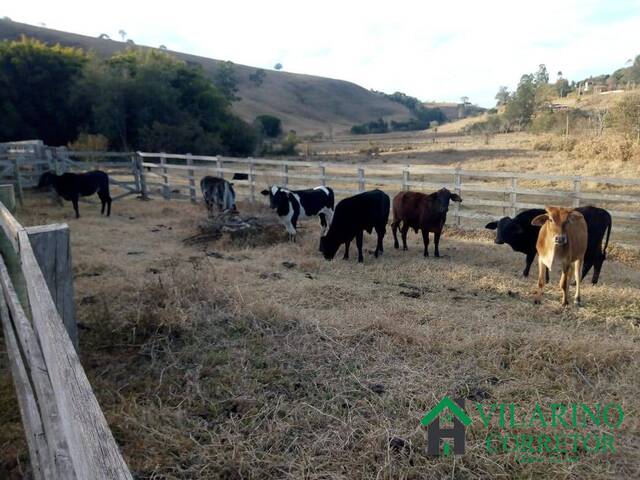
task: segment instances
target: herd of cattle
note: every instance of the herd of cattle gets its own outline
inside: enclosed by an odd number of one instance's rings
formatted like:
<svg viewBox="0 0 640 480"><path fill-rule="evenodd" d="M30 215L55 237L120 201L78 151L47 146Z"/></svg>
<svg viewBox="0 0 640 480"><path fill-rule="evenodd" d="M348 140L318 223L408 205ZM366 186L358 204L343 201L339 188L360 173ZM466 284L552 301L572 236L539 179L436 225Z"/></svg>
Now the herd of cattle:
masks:
<svg viewBox="0 0 640 480"><path fill-rule="evenodd" d="M612 226L611 216L606 210L591 206L573 209L558 207L525 210L513 218L507 217L487 224L486 228L496 231L495 244L509 244L513 250L525 254L526 260L523 276L527 277L533 260L538 256L539 275L535 301L540 302L545 281L549 281L549 269L559 264L561 273L560 287L563 293L562 304L567 305L569 277L573 268L576 284L575 303L580 304L580 282L593 267L592 283L597 284L606 253ZM355 239L359 262L363 262L363 233L376 231L377 241L374 257L378 257L384 250L383 242L391 208L390 197L378 188L343 199L336 206L333 189L325 186L302 190L290 190L275 185L260 192L269 198L270 207L275 210L291 241L295 242L298 220L319 216L321 227L320 250L326 259L333 259L341 244L345 246L343 259L348 259L351 242ZM406 240L409 229L422 233L424 248L423 256L428 257L429 233L434 234L434 256L439 257L439 244L450 202L463 202L459 195L444 188L430 194L415 192L400 192L393 198L393 220L391 224L395 249L400 248L396 232L400 230L404 250L408 250ZM72 202L78 218L78 197L97 193L102 203L102 213L110 214L111 206L108 175L104 172L96 171L82 174L66 173L60 176L47 172L40 177L39 187L53 187L60 197ZM235 194L233 184L221 178L206 176L200 182L203 197L210 212L236 210Z"/></svg>

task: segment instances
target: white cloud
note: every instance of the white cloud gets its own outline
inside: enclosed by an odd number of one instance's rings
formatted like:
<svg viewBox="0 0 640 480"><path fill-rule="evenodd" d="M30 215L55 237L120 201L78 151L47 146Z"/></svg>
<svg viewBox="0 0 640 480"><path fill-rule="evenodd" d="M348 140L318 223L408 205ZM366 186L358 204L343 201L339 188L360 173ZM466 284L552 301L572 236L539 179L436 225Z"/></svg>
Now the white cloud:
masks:
<svg viewBox="0 0 640 480"><path fill-rule="evenodd" d="M366 87L389 92L399 90L426 100L458 100L462 94L485 106L494 104L493 97L499 86L505 84L513 88L523 73L535 71L539 63L545 63L552 77L561 69L567 78L580 79L586 75L610 72L638 53L635 41L640 30L640 9L632 10L634 3L592 0L540 0L534 4L509 1L451 1L434 3L425 1L363 2L328 0L321 2L288 1L252 2L244 0L204 3L187 0L177 3L139 2L116 0L110 2L62 1L57 2L31 1L4 7L0 14L33 24L44 22L50 27L96 36L104 31L114 38L122 27L136 43L156 46L164 43L171 49L268 68L281 61L286 70L349 80Z"/></svg>

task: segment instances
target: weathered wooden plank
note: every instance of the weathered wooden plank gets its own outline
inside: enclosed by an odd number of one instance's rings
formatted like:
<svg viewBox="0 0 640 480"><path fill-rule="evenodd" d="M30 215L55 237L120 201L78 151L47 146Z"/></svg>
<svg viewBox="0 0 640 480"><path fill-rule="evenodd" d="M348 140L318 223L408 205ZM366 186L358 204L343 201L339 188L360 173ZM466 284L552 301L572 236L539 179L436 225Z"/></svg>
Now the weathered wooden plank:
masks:
<svg viewBox="0 0 640 480"><path fill-rule="evenodd" d="M18 341L27 363L30 377L36 395L43 427L47 441L49 463L55 473L54 478L74 479L78 478L72 464L69 448L61 421L52 383L47 371L46 363L38 339L14 289L4 262L0 257L0 282L5 300L11 314Z"/></svg>
<svg viewBox="0 0 640 480"><path fill-rule="evenodd" d="M77 352L79 343L74 298L74 292L69 229L68 224L50 224L50 225L27 227L26 231L41 271L45 279L60 316Z"/></svg>
<svg viewBox="0 0 640 480"><path fill-rule="evenodd" d="M40 343L52 384L56 386L54 393L64 432L68 442L72 463L79 479L132 479L131 474L119 450L94 394L71 341L64 328L39 267L26 232L19 232L20 254L32 311L34 331Z"/></svg>
<svg viewBox="0 0 640 480"><path fill-rule="evenodd" d="M17 341L4 295L0 295L0 314L11 373L15 387L25 435L27 442L33 474L35 478L45 480L53 477L54 472L51 464L43 425L37 403Z"/></svg>

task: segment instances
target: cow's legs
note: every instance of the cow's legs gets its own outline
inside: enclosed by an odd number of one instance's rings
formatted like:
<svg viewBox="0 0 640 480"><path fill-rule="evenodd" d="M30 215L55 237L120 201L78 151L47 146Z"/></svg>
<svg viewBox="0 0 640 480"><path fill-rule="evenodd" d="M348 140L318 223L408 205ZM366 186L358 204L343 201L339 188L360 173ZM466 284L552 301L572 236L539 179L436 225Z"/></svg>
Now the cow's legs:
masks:
<svg viewBox="0 0 640 480"><path fill-rule="evenodd" d="M345 249L343 258L344 260L348 260L349 258L349 250L351 241L350 240L345 242Z"/></svg>
<svg viewBox="0 0 640 480"><path fill-rule="evenodd" d="M392 232L394 239L394 248L397 249L399 248L399 244L397 236L397 232L400 222L399 220L394 220L391 225Z"/></svg>
<svg viewBox="0 0 640 480"><path fill-rule="evenodd" d="M78 196L74 196L76 197L72 197L71 202L72 200L73 207L75 211L76 217L77 218L81 217L80 216L79 214L78 199L79 201Z"/></svg>
<svg viewBox="0 0 640 480"><path fill-rule="evenodd" d="M535 250L533 253L529 253L526 255L526 259L525 268L523 272L523 277L527 278L529 274L531 266L536 255L536 254ZM548 282L548 277L547 280Z"/></svg>
<svg viewBox="0 0 640 480"><path fill-rule="evenodd" d="M541 302L543 290L545 283L545 274L547 269L546 265L542 262L541 258L538 258L538 281L537 290L534 295L534 303L538 304Z"/></svg>
<svg viewBox="0 0 640 480"><path fill-rule="evenodd" d="M600 273L605 257L604 255L600 253L597 260L595 261L594 266L594 272L592 278L592 284L595 284L594 285L598 283ZM584 272L584 267L583 270Z"/></svg>
<svg viewBox="0 0 640 480"><path fill-rule="evenodd" d="M355 240L356 238L356 244L358 252L358 263L363 263L364 259L363 258L362 250L363 244L363 232L361 229L356 235Z"/></svg>
<svg viewBox="0 0 640 480"><path fill-rule="evenodd" d="M570 271L570 266L568 267L563 267L559 284L560 289L562 290L562 305L565 306L568 304L567 298L568 294L568 278Z"/></svg>
<svg viewBox="0 0 640 480"><path fill-rule="evenodd" d="M579 307L581 298L580 299L581 281L582 279L581 274L583 259L579 259L574 262L574 270L576 285L576 291L574 299L574 304Z"/></svg>
<svg viewBox="0 0 640 480"><path fill-rule="evenodd" d="M423 252L424 257L428 257L429 234L428 230L424 229L422 229L422 233L424 248L424 254Z"/></svg>
<svg viewBox="0 0 640 480"><path fill-rule="evenodd" d="M105 214L105 208L106 206L107 216L110 216L111 206L112 199L111 198L108 192L100 191L99 190L98 195L101 201L101 214Z"/></svg>
<svg viewBox="0 0 640 480"><path fill-rule="evenodd" d="M405 223L404 222L401 231L403 246L403 250L406 251L408 250L407 245L406 238L407 240L407 235L409 228L409 226Z"/></svg>
<svg viewBox="0 0 640 480"><path fill-rule="evenodd" d="M377 238L377 242L376 249L373 256L377 257L384 252L383 244L383 240L386 232L386 228L384 226L380 229L376 228Z"/></svg>
<svg viewBox="0 0 640 480"><path fill-rule="evenodd" d="M593 259L585 257L582 267L581 272L581 279L584 279L587 275L589 271L594 265L596 263Z"/></svg>
<svg viewBox="0 0 640 480"><path fill-rule="evenodd" d="M327 220L324 213L319 213L320 222L321 226L321 236L323 236L326 234L327 224Z"/></svg>
<svg viewBox="0 0 640 480"><path fill-rule="evenodd" d="M440 257L439 248L439 243L441 235L441 230L439 231L434 232L434 244L435 248L434 253L435 257Z"/></svg>

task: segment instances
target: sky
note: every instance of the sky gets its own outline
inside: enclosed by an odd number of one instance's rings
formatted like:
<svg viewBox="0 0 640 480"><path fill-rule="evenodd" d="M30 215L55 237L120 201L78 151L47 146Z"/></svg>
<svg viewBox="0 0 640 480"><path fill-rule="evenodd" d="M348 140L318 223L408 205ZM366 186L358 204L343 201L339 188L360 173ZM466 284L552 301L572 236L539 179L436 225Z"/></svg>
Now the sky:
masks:
<svg viewBox="0 0 640 480"><path fill-rule="evenodd" d="M121 29L134 43L152 46L166 45L169 49L268 69L281 62L285 71L310 74L352 81L364 87L390 93L400 91L425 101L459 101L463 95L482 107L495 105L494 95L502 84L514 89L522 74L536 71L539 64L545 63L553 82L559 70L570 80L580 80L591 75L612 72L640 53L640 0L540 0L524 2L518 0L432 1L325 0L321 2L278 0L264 1L230 0L163 2L109 0L100 2L63 0L54 1L4 0L0 6L0 17L7 16L16 21L93 36L105 33L117 40Z"/></svg>

